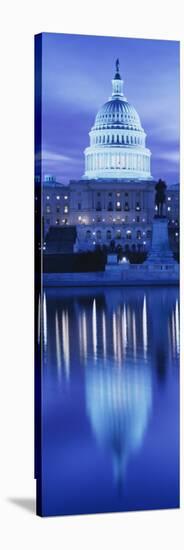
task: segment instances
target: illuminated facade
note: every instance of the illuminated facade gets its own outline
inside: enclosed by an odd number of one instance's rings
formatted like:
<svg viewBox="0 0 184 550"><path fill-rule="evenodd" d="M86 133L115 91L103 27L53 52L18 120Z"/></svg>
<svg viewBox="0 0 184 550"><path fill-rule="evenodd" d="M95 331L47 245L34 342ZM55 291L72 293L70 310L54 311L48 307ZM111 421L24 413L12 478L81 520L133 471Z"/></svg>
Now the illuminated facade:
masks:
<svg viewBox="0 0 184 550"><path fill-rule="evenodd" d="M77 237L75 251L95 250L96 246L120 246L123 251L147 251L150 246L152 231L152 222L155 211L155 183L151 175L150 161L152 152L146 147L146 135L142 127L139 116L133 106L128 103L123 92L123 83L119 70L119 63L117 59L115 76L112 82L112 95L97 113L94 125L89 133L90 139L90 146L85 149L85 171L83 177L79 180L71 180L69 185L63 185L55 181L52 177L46 176L43 188L44 233L47 234L50 226L67 224L77 227ZM174 193L178 194L174 189L167 192L167 202L166 213L169 219L178 219L177 202L172 198Z"/></svg>

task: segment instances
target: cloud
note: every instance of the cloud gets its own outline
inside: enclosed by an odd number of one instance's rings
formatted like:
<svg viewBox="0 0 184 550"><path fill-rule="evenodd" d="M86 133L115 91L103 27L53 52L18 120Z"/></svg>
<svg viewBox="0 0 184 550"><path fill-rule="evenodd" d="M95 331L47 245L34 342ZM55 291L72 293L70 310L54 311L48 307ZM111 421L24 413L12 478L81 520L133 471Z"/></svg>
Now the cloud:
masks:
<svg viewBox="0 0 184 550"><path fill-rule="evenodd" d="M159 158L161 160L165 160L172 163L179 163L180 158L178 149L177 151L164 151L157 154L157 158Z"/></svg>
<svg viewBox="0 0 184 550"><path fill-rule="evenodd" d="M38 160L42 160L44 163L44 161L53 162L61 161L62 162L71 162L72 159L68 156L60 154L50 151L43 150L42 153L40 152L37 153L35 157L37 161Z"/></svg>

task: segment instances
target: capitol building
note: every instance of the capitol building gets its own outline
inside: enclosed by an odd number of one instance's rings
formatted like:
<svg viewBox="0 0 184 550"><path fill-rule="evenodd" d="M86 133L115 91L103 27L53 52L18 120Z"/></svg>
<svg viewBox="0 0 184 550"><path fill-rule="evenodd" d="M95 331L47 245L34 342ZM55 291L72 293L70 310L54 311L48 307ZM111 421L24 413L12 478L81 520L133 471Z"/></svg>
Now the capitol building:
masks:
<svg viewBox="0 0 184 550"><path fill-rule="evenodd" d="M155 182L151 173L151 152L146 144L146 134L137 111L128 101L124 94L124 84L120 73L119 60L117 59L115 69L115 74L112 80L112 92L110 98L100 108L95 118L94 123L89 133L89 143L84 152L85 163L84 172L80 180L71 180L67 186L57 182L52 176L45 176L43 188L43 204L44 234L47 235L51 227L73 226L76 230L76 239L74 245L74 252L95 250L97 245L116 248L119 244L123 251L147 251L150 245L152 230L152 222L155 212ZM167 189L166 206L166 214L170 221L174 223L177 216L176 193L175 189Z"/></svg>

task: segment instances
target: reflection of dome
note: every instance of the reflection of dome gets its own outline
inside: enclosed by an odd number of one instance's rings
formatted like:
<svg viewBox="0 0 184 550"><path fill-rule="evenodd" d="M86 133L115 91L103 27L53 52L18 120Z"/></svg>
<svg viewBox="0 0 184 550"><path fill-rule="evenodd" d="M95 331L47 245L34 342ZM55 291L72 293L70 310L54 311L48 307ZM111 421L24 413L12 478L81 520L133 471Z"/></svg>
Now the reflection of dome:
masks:
<svg viewBox="0 0 184 550"><path fill-rule="evenodd" d="M85 178L111 178L136 179L151 179L150 168L150 151L146 148L145 143L146 135L141 125L140 119L134 107L128 103L123 91L123 83L119 71L119 62L117 59L116 64L116 73L112 83L112 97L99 110L96 116L94 125L90 132L90 146L85 149Z"/></svg>
<svg viewBox="0 0 184 550"><path fill-rule="evenodd" d="M151 375L147 365L137 369L131 365L127 366L123 369L110 365L107 363L105 367L98 364L98 367L88 368L86 372L86 389L87 409L94 433L99 444L111 450L116 478L120 479L126 466L127 461L130 455L140 448L148 422L152 401Z"/></svg>

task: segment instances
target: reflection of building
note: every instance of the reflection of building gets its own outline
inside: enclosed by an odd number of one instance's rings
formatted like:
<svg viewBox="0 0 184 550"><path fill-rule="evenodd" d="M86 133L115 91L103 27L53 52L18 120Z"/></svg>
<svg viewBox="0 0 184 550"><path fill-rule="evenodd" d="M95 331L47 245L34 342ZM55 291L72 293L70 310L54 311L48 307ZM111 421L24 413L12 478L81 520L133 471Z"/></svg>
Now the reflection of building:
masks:
<svg viewBox="0 0 184 550"><path fill-rule="evenodd" d="M100 364L96 367L88 368L86 372L86 390L87 410L93 430L99 444L103 447L108 448L113 461L114 473L117 482L121 482L123 477L128 460L132 454L141 447L151 412L152 398L151 372L147 364L137 368L130 364L121 369L108 363L106 365Z"/></svg>
<svg viewBox="0 0 184 550"><path fill-rule="evenodd" d="M151 416L153 384L156 376L159 382L164 383L172 370L176 368L179 349L179 333L178 288L133 289L127 288L125 292L117 289L100 290L96 291L67 289L63 291L51 289L45 293L44 301L43 324L45 363L45 375L58 381L58 387L68 388L68 393L63 390L63 399L70 399L70 388L75 388L73 396L77 394L76 383L78 379L84 392L85 411L88 416L93 434L102 450L109 453L109 460L113 462L114 475L118 484L122 480L129 461L140 448L143 443Z"/></svg>
<svg viewBox="0 0 184 550"><path fill-rule="evenodd" d="M79 180L71 180L68 186L55 182L53 178L46 176L43 192L44 231L46 235L51 225L62 225L68 224L77 227L77 241L76 250L94 250L97 245L120 245L123 250L145 250L149 247L151 236L153 215L155 210L154 199L154 182L151 175L150 162L151 155L150 151L146 146L146 135L142 127L140 119L134 107L128 103L123 90L123 82L119 70L119 62L117 59L115 76L112 81L112 94L110 98L99 110L96 116L94 124L89 134L90 138L90 144L85 150L85 169L84 176ZM173 189L167 199L168 205L167 212L169 219L178 217L178 211Z"/></svg>

